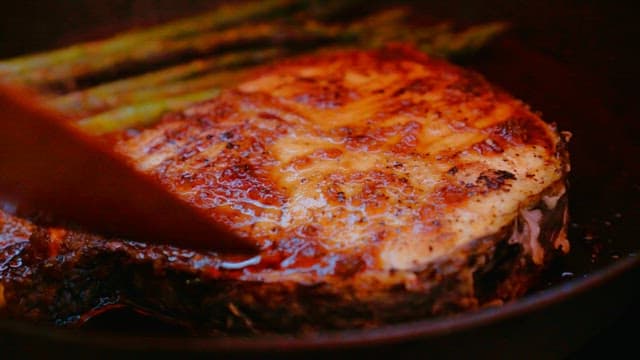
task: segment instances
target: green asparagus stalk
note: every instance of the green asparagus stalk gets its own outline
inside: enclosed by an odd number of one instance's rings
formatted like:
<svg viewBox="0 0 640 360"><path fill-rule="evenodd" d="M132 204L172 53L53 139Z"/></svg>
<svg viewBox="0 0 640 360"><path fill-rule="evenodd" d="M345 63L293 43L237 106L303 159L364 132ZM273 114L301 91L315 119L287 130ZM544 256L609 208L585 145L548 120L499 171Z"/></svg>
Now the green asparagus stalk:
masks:
<svg viewBox="0 0 640 360"><path fill-rule="evenodd" d="M38 68L26 73L20 73L20 79L29 86L40 86L52 83L69 81L69 80L116 69L122 66L133 64L152 64L163 58L177 57L187 52L206 53L223 47L245 42L257 42L261 40L266 40L277 35L280 29L273 24L263 23L252 25L245 25L217 32L200 34L196 36L183 39L176 39L150 40L124 53L108 54L103 57L97 58L89 56L58 64L49 68Z"/></svg>
<svg viewBox="0 0 640 360"><path fill-rule="evenodd" d="M206 33L182 39L160 40L150 40L125 53L119 53L99 58L87 57L59 64L50 68L43 68L20 74L21 80L28 85L37 87L53 83L67 82L71 79L80 78L129 65L152 64L168 58L176 58L186 54L207 54L218 50L243 44L276 44L284 42L313 42L317 40L336 38L339 34L340 28L336 26L319 26L313 23L309 23L302 26L294 26L283 23L259 23L240 26L216 32Z"/></svg>
<svg viewBox="0 0 640 360"><path fill-rule="evenodd" d="M408 27L396 22L382 28L371 29L366 36L366 41L360 45L372 48L376 48L393 41L405 42L414 44L421 50L428 54L445 58L451 58L472 53L480 49L508 28L508 24L503 22L490 22L473 26L461 31L456 31L452 24L446 22L424 27Z"/></svg>
<svg viewBox="0 0 640 360"><path fill-rule="evenodd" d="M198 91L203 91L206 89L211 89L231 87L238 82L244 72L240 71L216 72L200 77L183 81L168 83L163 86L144 89L121 95L114 94L109 100L121 107L139 103L143 103L177 96Z"/></svg>
<svg viewBox="0 0 640 360"><path fill-rule="evenodd" d="M149 93L154 87L159 94L158 88L168 88L167 84L193 79L209 72L255 64L274 59L279 56L284 54L285 50L277 48L244 51L231 53L217 57L202 59L137 76L100 85L81 91L73 92L53 99L49 102L53 107L75 117L82 117L132 102L131 99L152 100L143 98L141 94ZM231 77L222 75L216 80L208 82L218 85L223 81L230 81ZM163 94L177 95L185 91L168 91ZM140 95L130 95L136 92ZM128 102L123 101L128 98Z"/></svg>
<svg viewBox="0 0 640 360"><path fill-rule="evenodd" d="M178 110L186 107L191 104L218 96L219 88L163 99L135 104L119 108L90 117L83 119L76 123L79 128L93 135L100 135L124 129L148 125L156 121L165 113Z"/></svg>
<svg viewBox="0 0 640 360"><path fill-rule="evenodd" d="M426 41L421 41L419 48L423 51L430 54L447 58L451 58L472 53L484 47L497 36L502 33L508 28L508 24L503 22L491 22L489 23L476 25L468 28L462 32L444 31L435 33Z"/></svg>
<svg viewBox="0 0 640 360"><path fill-rule="evenodd" d="M197 61L182 65L135 77L104 84L90 89L75 92L55 98L50 102L54 107L76 117L85 116L119 106L130 104L137 101L145 101L157 98L161 95L177 95L186 90L190 92L202 88L207 84L220 85L219 76L215 75L209 76L203 75L208 71L236 65L263 62L284 54L286 49L271 49L247 51L225 55L207 60ZM383 28L406 17L406 11L391 10L382 12L364 20L345 27L328 26L310 21L299 28L286 27L289 31L287 37L299 39L309 36L309 40L319 36L328 38L333 37L333 41L341 42L357 40L364 42L368 41L367 27L372 28ZM204 77L176 86L167 84L184 81L187 77ZM228 81L229 77L221 77ZM149 87L157 87L150 91Z"/></svg>
<svg viewBox="0 0 640 360"><path fill-rule="evenodd" d="M132 31L109 39L81 44L58 50L15 58L0 63L0 80L19 81L26 85L46 90L47 84L63 85L63 88L73 87L75 79L99 75L124 65L148 64L178 57L186 53L190 55L207 53L226 45L258 41L263 37L273 40L288 33L287 29L263 24L241 26L247 22L268 17L292 9L298 8L307 9L301 14L325 16L338 13L362 0L331 0L327 2L315 0L265 0L237 6L224 6L208 14L181 20L143 30Z"/></svg>
<svg viewBox="0 0 640 360"><path fill-rule="evenodd" d="M247 21L262 18L290 7L300 2L299 0L266 0L252 2L237 6L224 6L211 12L198 16L180 20L142 30L137 30L124 33L105 40L91 42L74 45L58 50L23 56L0 62L0 72L7 74L20 74L24 75L32 72L44 74L46 80L46 69L54 66L63 64L66 71L62 71L58 78L68 78L87 73L99 71L103 69L100 64L125 62L121 57L126 57L131 53L141 53L140 46L149 51L167 41L177 41L209 31L224 28ZM31 76L28 80L37 81L38 77ZM91 65L94 61L98 64L96 69Z"/></svg>

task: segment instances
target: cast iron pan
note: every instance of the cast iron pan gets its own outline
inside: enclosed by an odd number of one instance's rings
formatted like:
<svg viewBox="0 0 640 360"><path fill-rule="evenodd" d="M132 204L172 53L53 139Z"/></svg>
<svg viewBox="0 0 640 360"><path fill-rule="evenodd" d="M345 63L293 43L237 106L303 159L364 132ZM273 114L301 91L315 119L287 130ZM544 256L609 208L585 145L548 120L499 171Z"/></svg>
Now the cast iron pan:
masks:
<svg viewBox="0 0 640 360"><path fill-rule="evenodd" d="M370 356L450 358L462 357L489 358L579 358L586 355L611 355L633 349L632 334L621 330L639 319L640 289L639 227L640 219L639 112L636 85L640 79L638 67L638 33L631 8L622 2L592 1L456 1L415 3L420 21L447 18L464 25L488 20L509 20L513 26L509 33L480 53L457 61L463 65L478 70L491 81L528 103L546 119L574 135L570 145L571 158L570 197L572 254L554 265L540 288L518 301L502 306L454 316L399 324L376 329L332 332L301 336L277 336L201 338L188 336L172 326L125 311L107 314L93 320L83 329L68 330L23 323L0 321L0 352L3 357L48 357L52 355L81 355L94 357L131 356L189 356L200 357L263 358L267 355L304 358ZM17 1L5 5L0 23L0 58L108 34L134 25L147 24L212 7L208 1L123 1L40 2L36 7Z"/></svg>

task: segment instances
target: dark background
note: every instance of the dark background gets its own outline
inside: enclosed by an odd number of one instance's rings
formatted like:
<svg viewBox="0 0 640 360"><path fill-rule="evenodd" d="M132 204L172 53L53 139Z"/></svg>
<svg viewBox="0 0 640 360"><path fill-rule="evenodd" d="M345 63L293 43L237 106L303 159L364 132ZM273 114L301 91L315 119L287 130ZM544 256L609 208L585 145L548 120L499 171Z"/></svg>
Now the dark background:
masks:
<svg viewBox="0 0 640 360"><path fill-rule="evenodd" d="M513 25L507 34L479 54L457 60L460 64L478 70L493 82L527 102L547 120L574 134L570 147L572 157L571 194L570 198L572 219L570 238L574 250L571 257L557 264L549 276L548 284L554 285L608 271L612 264L634 255L640 247L639 231L640 215L640 168L638 160L640 141L639 49L640 35L638 20L632 2L612 1L455 1L416 1L415 21L426 23L448 18L461 25L490 20L507 20ZM210 1L131 0L69 1L13 1L3 3L0 18L0 58L59 46L68 43L102 37L122 29L146 25L213 7ZM627 351L633 354L636 349L635 326L640 321L640 279L635 270L620 278L627 284L622 293L597 289L581 298L600 296L607 301L593 303L618 307L586 335L556 352L558 356L578 359L609 355L621 355ZM596 318L604 309L585 307L583 316ZM535 336L553 336L542 328ZM558 317L558 321L579 321ZM371 1L372 7L382 2ZM541 349L528 349L534 354ZM621 299L605 299L610 295Z"/></svg>

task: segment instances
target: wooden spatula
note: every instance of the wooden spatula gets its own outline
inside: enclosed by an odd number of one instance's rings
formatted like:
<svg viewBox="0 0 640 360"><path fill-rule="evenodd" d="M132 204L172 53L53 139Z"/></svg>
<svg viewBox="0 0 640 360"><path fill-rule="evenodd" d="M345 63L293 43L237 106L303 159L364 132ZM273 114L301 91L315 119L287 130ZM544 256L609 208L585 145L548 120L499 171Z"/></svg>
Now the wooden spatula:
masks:
<svg viewBox="0 0 640 360"><path fill-rule="evenodd" d="M0 198L16 204L21 208L46 212L58 219L78 224L86 229L108 236L116 236L149 243L168 244L179 247L222 252L240 252L255 251L256 246L247 240L234 236L201 210L189 204L170 192L151 176L138 171L123 157L71 125L63 115L45 107L33 92L12 86L0 85Z"/></svg>

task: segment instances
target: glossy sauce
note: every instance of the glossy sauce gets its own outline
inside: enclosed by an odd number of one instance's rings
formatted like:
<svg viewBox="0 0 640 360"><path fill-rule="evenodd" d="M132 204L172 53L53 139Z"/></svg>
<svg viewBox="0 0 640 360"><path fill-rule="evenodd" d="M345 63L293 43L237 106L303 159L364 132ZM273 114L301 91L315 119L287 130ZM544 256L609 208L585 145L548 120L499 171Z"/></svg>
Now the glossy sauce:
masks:
<svg viewBox="0 0 640 360"><path fill-rule="evenodd" d="M213 261L207 268L212 276L259 277L268 272L306 274L310 277L350 274L367 270L416 268L475 238L490 234L513 220L519 205L563 177L565 159L557 156L556 145L563 142L556 131L518 101L491 87L482 77L403 47L396 47L377 52L349 51L291 60L256 71L248 81L214 99L165 118L161 123L116 141L117 150L130 157L139 169L150 173L192 203L204 209L239 235L261 243L260 259L237 258Z"/></svg>

